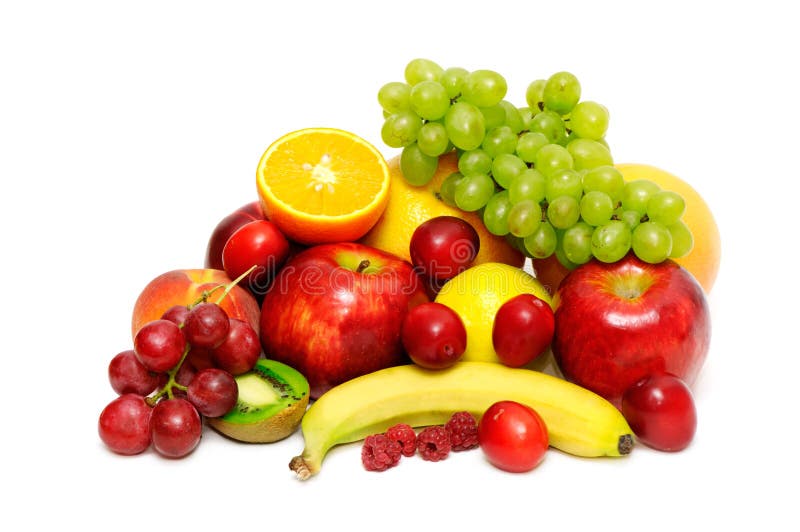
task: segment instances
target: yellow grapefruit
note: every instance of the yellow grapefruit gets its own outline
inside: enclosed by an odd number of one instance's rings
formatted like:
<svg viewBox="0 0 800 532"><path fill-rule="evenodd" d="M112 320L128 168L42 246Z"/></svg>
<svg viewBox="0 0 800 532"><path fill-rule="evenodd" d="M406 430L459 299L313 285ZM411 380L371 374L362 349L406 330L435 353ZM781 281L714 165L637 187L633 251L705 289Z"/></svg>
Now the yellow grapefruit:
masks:
<svg viewBox="0 0 800 532"><path fill-rule="evenodd" d="M497 262L519 267L524 265L525 257L502 237L491 234L485 229L481 217L476 213L466 212L446 204L436 196L443 180L452 173L458 171L456 154L452 152L440 157L438 169L430 182L423 186L414 186L407 183L402 174L399 155L388 161L391 184L391 189L388 202L382 216L371 230L360 240L363 243L393 254L410 261L409 244L414 231L420 224L434 217L447 215L460 217L472 225L478 233L480 240L479 252L473 264L477 265L486 262Z"/></svg>

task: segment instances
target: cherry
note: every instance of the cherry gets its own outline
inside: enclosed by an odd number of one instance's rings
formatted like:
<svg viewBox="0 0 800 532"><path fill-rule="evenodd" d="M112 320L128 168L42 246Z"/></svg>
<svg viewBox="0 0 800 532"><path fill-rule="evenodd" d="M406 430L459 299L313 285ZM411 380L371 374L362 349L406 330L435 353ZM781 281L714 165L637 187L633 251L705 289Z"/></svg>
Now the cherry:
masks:
<svg viewBox="0 0 800 532"><path fill-rule="evenodd" d="M462 321L456 312L441 303L427 302L414 307L406 314L401 327L401 341L407 353L413 362L420 366L431 369L441 369L451 366L460 359L466 348L466 331Z"/></svg>
<svg viewBox="0 0 800 532"><path fill-rule="evenodd" d="M207 247L205 262L205 268L224 270L222 254L226 242L235 231L247 223L258 220L264 220L265 217L259 201L253 201L240 207L220 220L210 236Z"/></svg>
<svg viewBox="0 0 800 532"><path fill-rule="evenodd" d="M553 338L555 323L553 310L548 303L531 294L521 294L510 299L503 304L496 313L492 331L492 342L499 359L503 364L513 367L520 367L530 362L546 351Z"/></svg>
<svg viewBox="0 0 800 532"><path fill-rule="evenodd" d="M696 409L690 388L680 378L668 373L660 373L642 379L625 391L622 398L621 411L638 439L652 448L663 451L679 451L687 447L693 439L697 423Z"/></svg>
<svg viewBox="0 0 800 532"><path fill-rule="evenodd" d="M242 281L252 294L263 295L278 268L283 265L288 256L290 248L289 242L273 222L265 220L259 220L250 222L240 227L229 237L222 251L222 258L224 269L231 279L238 278L254 266L256 267Z"/></svg>
<svg viewBox="0 0 800 532"><path fill-rule="evenodd" d="M411 262L417 268L427 277L439 280L446 280L451 278L468 268L473 262L479 251L480 241L477 231L465 220L452 216L438 216L425 221L417 227L411 237L409 247Z"/></svg>
<svg viewBox="0 0 800 532"><path fill-rule="evenodd" d="M549 437L545 423L538 413L529 406L513 401L500 401L493 404L485 411L478 424L478 437L479 445L489 462L500 469L511 472L524 472L532 470L542 461L549 446Z"/></svg>

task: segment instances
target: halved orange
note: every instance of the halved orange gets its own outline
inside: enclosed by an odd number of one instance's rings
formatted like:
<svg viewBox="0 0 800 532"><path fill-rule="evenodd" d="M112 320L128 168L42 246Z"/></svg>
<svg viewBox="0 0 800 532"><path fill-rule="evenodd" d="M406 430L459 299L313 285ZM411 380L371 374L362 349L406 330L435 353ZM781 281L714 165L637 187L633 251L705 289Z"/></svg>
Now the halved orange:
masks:
<svg viewBox="0 0 800 532"><path fill-rule="evenodd" d="M335 242L355 241L368 232L381 216L387 205L390 180L388 165L381 153L367 141L351 132L330 128L306 128L283 135L269 146L260 160L256 175L258 193L265 214L290 240L307 245Z"/></svg>

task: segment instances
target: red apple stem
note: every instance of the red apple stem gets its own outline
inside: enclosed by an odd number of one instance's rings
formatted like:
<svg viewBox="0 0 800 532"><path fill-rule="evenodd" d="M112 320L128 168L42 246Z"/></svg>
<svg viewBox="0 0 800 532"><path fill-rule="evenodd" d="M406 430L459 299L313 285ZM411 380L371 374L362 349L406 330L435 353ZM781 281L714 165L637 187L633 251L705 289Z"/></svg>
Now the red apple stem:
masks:
<svg viewBox="0 0 800 532"><path fill-rule="evenodd" d="M357 270L356 268L356 273L363 273L370 265L370 261L367 259L363 259L358 265Z"/></svg>

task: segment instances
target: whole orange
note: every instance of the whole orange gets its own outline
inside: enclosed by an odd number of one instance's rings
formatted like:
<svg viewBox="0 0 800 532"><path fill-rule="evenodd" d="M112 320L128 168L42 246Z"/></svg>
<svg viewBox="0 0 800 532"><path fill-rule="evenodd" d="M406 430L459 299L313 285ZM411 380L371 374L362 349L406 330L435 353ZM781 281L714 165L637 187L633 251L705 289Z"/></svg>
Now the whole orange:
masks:
<svg viewBox="0 0 800 532"><path fill-rule="evenodd" d="M415 229L424 222L432 218L446 215L460 217L469 223L477 231L480 240L479 251L472 265L488 262L498 262L520 267L524 265L525 257L508 243L504 237L495 235L486 230L481 217L476 213L463 211L442 201L437 194L443 180L451 174L458 171L456 152L451 152L440 157L437 171L430 182L423 186L414 186L407 183L400 168L400 157L396 156L388 161L391 182L388 202L382 216L375 225L360 241L365 244L393 254L410 262L409 244Z"/></svg>

